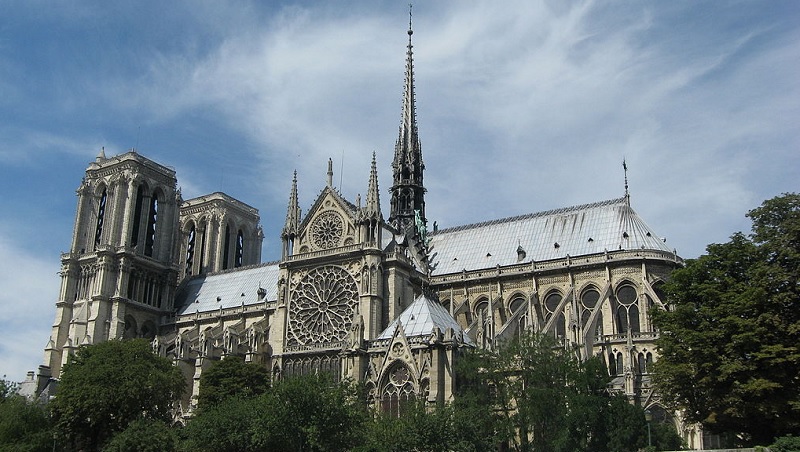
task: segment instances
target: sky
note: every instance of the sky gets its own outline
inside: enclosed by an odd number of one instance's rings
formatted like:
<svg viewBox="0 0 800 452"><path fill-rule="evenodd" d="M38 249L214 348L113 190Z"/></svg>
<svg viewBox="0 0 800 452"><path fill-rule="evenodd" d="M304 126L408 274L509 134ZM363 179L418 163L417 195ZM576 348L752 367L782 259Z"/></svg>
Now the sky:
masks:
<svg viewBox="0 0 800 452"><path fill-rule="evenodd" d="M41 363L54 319L60 283L60 253L69 250L80 178L103 147L107 157L132 150L176 170L184 200L220 190L259 209L265 234L263 261L279 259L280 239L293 172L297 171L300 205L305 213L325 184L328 158L334 159L334 183L350 201L367 190L371 155L376 153L383 211L388 212L391 160L400 122L409 5L395 1L219 1L65 2L0 0L0 295L0 375L18 382ZM442 228L622 197L625 159L633 209L685 259L702 255L707 244L724 242L736 231L750 232L746 212L780 193L797 192L800 178L800 3L793 1L677 1L443 0L413 6L413 36L418 122L425 164L426 214Z"/></svg>

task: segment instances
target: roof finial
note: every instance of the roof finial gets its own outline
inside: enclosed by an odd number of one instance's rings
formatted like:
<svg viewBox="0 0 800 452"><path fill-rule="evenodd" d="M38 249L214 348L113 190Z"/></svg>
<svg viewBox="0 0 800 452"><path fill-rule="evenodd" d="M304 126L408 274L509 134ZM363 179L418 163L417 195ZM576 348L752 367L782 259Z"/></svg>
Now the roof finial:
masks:
<svg viewBox="0 0 800 452"><path fill-rule="evenodd" d="M623 157L624 182L625 196L626 202L630 205L629 187L628 185L627 170L628 170L625 157Z"/></svg>

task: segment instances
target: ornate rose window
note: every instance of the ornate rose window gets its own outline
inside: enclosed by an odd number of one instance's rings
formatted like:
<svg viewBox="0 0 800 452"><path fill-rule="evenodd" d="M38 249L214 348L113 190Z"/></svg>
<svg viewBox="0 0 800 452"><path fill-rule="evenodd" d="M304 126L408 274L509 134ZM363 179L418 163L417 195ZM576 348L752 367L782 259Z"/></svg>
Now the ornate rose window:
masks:
<svg viewBox="0 0 800 452"><path fill-rule="evenodd" d="M340 214L334 211L326 211L317 217L311 224L311 238L314 245L319 249L328 249L336 247L340 245L344 231L344 221Z"/></svg>
<svg viewBox="0 0 800 452"><path fill-rule="evenodd" d="M300 280L292 290L290 300L288 345L334 344L345 340L351 326L356 304L358 300L358 292L355 279L343 268L334 266L327 266L313 269Z"/></svg>

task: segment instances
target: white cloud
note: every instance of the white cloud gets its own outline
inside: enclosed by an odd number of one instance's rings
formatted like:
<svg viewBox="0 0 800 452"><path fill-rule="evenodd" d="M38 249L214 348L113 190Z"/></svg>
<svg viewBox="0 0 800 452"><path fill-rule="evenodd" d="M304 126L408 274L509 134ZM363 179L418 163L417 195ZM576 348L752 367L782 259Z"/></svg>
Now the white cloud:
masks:
<svg viewBox="0 0 800 452"><path fill-rule="evenodd" d="M0 293L0 376L6 375L7 379L14 381L23 381L26 371L35 370L43 363L43 351L47 341L55 314L54 308L60 284L59 267L57 259L45 260L31 254L10 239L0 222L0 285L3 289Z"/></svg>

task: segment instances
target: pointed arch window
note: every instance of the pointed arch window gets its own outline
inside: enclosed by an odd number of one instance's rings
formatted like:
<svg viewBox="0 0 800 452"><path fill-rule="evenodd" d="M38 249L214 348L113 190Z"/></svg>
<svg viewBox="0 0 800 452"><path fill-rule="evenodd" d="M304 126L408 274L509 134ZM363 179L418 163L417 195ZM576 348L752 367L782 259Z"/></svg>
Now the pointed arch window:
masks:
<svg viewBox="0 0 800 452"><path fill-rule="evenodd" d="M135 247L138 245L140 226L143 206L144 198L144 193L143 186L140 185L137 190L135 206L134 211L133 222L133 226L131 231L130 242L130 247Z"/></svg>
<svg viewBox="0 0 800 452"><path fill-rule="evenodd" d="M195 225L192 225L189 232L187 239L187 244L186 267L186 275L193 275L193 268L195 252L196 240L196 230Z"/></svg>
<svg viewBox="0 0 800 452"><path fill-rule="evenodd" d="M106 210L107 196L107 190L104 188L100 198L97 215L97 220L95 237L94 244L95 250L99 244L100 245L101 241L104 223L104 219Z"/></svg>
<svg viewBox="0 0 800 452"><path fill-rule="evenodd" d="M549 322L551 318L555 315L557 316L553 330L554 333L557 338L564 338L566 335L566 319L562 311L564 310L556 312L563 299L562 295L557 292L552 292L546 296L544 302L546 314L545 315L545 321Z"/></svg>
<svg viewBox="0 0 800 452"><path fill-rule="evenodd" d="M518 318L518 325L517 330L520 334L527 329L528 324L528 320L527 303L524 297L519 296L513 299L510 304L509 308L511 316L515 315L518 311L523 310L520 314Z"/></svg>
<svg viewBox="0 0 800 452"><path fill-rule="evenodd" d="M225 228L224 239L224 248L222 266L222 270L228 269L229 265L230 245L230 228L227 224Z"/></svg>
<svg viewBox="0 0 800 452"><path fill-rule="evenodd" d="M414 387L411 378L411 374L408 368L403 364L398 363L393 366L387 374L386 382L381 389L380 402L381 411L391 416L399 417L404 408L415 399Z"/></svg>
<svg viewBox="0 0 800 452"><path fill-rule="evenodd" d="M235 256L234 267L241 267L243 264L244 240L243 230L239 229L237 235Z"/></svg>
<svg viewBox="0 0 800 452"><path fill-rule="evenodd" d="M640 312L638 302L638 294L636 288L629 284L624 284L617 289L616 296L617 303L615 307L616 311L615 315L618 334L628 333L626 332L636 333L640 332Z"/></svg>
<svg viewBox="0 0 800 452"><path fill-rule="evenodd" d="M158 196L153 195L150 202L147 227L147 234L145 240L145 256L152 256L153 254L154 247L157 229L158 215Z"/></svg>

